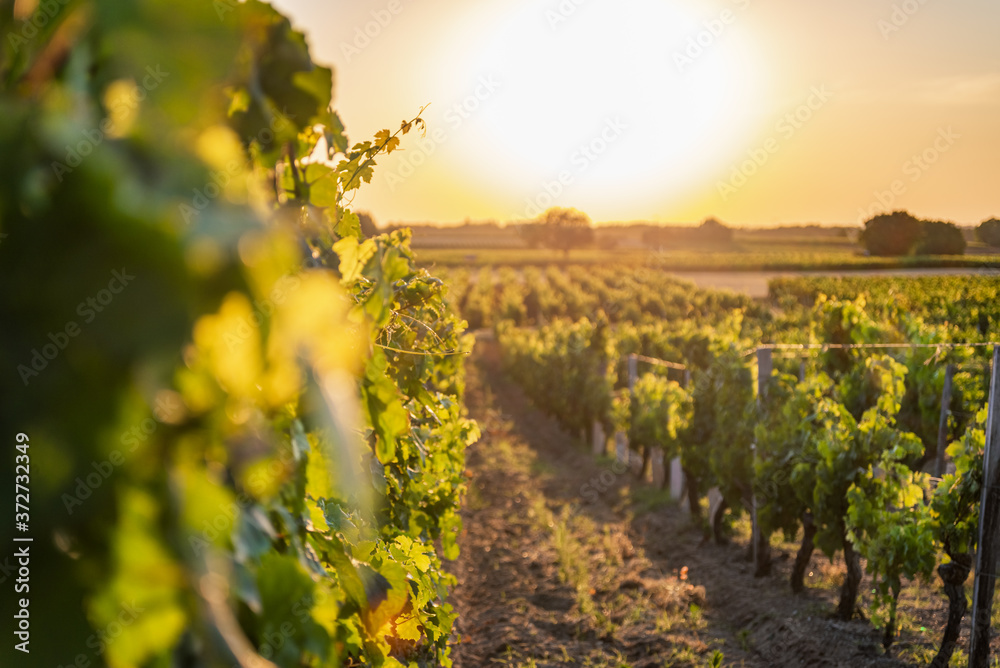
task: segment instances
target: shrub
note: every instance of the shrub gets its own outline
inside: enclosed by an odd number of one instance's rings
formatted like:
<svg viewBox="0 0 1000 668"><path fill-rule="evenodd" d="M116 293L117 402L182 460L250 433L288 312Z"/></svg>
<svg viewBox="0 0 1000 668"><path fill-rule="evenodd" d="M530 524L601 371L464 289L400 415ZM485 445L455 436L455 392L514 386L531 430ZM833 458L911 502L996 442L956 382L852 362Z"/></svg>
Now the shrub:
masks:
<svg viewBox="0 0 1000 668"><path fill-rule="evenodd" d="M921 238L915 247L915 253L919 255L960 255L964 253L966 248L966 242L961 230L953 223L934 221L923 221Z"/></svg>
<svg viewBox="0 0 1000 668"><path fill-rule="evenodd" d="M1000 219L992 218L981 223L976 230L977 238L984 243L993 247L1000 247Z"/></svg>
<svg viewBox="0 0 1000 668"><path fill-rule="evenodd" d="M897 211L890 214L881 214L867 221L860 237L860 242L872 255L887 256L902 256L910 253L922 235L922 228L921 221L905 211Z"/></svg>

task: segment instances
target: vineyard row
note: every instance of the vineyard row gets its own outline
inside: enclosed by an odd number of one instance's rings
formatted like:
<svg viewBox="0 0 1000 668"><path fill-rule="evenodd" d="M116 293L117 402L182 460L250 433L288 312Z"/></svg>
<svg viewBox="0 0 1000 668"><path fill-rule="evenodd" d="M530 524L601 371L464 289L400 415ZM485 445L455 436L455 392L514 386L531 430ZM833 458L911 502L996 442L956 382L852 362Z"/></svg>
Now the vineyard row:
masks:
<svg viewBox="0 0 1000 668"><path fill-rule="evenodd" d="M848 568L836 612L845 620L855 616L863 561L875 585L874 618L884 629L884 645L889 648L896 634L896 607L903 581L930 576L936 565L953 608L935 665L947 665L955 646L966 604L962 586L971 571L978 540L980 497L983 488L988 359L986 346L950 346L958 337L952 324L933 325L911 318L875 319L862 299L847 301L821 297L794 316L810 324L799 341L828 345L773 356L767 347L755 363L744 351L755 349L749 336L763 328L743 310L730 311L710 325L699 325L694 319L613 326L604 318L558 321L533 330L502 323L497 327L507 369L539 407L558 418L568 430L586 435L622 433L641 457L645 474L653 459L677 460L684 475L691 512L700 517L702 497L713 487L722 495L710 524L720 538L724 514L751 513L755 532L751 544L758 576L770 571L770 536L779 532L802 539L791 577L792 590L802 590L805 570L814 551L843 554ZM945 443L954 470L932 480L931 472L943 457L939 443ZM640 375L629 355L668 361ZM980 569L992 597L994 566ZM981 641L973 653L989 647Z"/></svg>

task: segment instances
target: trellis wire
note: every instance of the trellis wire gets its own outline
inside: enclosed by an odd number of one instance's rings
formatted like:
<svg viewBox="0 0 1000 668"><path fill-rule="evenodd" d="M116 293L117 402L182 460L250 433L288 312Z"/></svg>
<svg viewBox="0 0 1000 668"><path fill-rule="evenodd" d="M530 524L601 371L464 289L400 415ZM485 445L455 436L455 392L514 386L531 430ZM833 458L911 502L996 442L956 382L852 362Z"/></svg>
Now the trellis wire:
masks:
<svg viewBox="0 0 1000 668"><path fill-rule="evenodd" d="M760 349L790 351L799 350L803 351L820 350L820 351L838 349L906 349L923 348L950 349L961 348L992 347L1000 344L999 342L947 343L874 343L846 344L824 343L798 344L784 344L778 343L762 344L743 353L741 357L747 357L754 354Z"/></svg>
<svg viewBox="0 0 1000 668"><path fill-rule="evenodd" d="M667 368L682 370L687 370L687 366L683 364L666 361L637 354L630 355L639 361L640 361L650 364Z"/></svg>

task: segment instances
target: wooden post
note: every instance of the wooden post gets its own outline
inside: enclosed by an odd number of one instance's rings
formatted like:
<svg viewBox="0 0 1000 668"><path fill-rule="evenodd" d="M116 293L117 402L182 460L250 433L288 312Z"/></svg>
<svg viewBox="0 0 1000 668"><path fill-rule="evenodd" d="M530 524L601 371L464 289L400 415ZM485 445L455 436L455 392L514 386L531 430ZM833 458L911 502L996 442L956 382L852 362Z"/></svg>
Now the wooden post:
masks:
<svg viewBox="0 0 1000 668"><path fill-rule="evenodd" d="M757 397L758 403L762 405L764 396L766 396L768 383L773 373L773 365L772 350L769 348L762 347L757 349L758 371L758 393Z"/></svg>
<svg viewBox="0 0 1000 668"><path fill-rule="evenodd" d="M652 481L654 488L661 489L666 482L668 473L665 467L664 462L663 450L660 448L655 448L651 455Z"/></svg>
<svg viewBox="0 0 1000 668"><path fill-rule="evenodd" d="M804 359L800 362L799 375L799 381L804 383L806 376L806 360Z"/></svg>
<svg viewBox="0 0 1000 668"><path fill-rule="evenodd" d="M608 437L604 430L604 426L600 419L594 419L592 429L592 442L591 446L593 455L598 456L605 455L607 451L607 445ZM604 360L600 362L598 369L598 375L603 379L607 379L610 364L608 360ZM613 388L610 393L613 400Z"/></svg>
<svg viewBox="0 0 1000 668"><path fill-rule="evenodd" d="M763 536L758 521L758 500L755 491L752 497L752 538L752 550L755 567L755 577L760 577L767 574L770 570L770 560L769 537ZM757 398L758 406L763 406L766 397L768 382L772 374L773 366L772 352L770 348L760 347L757 351L758 373L758 385ZM756 442L751 445L753 455L752 460L756 465Z"/></svg>
<svg viewBox="0 0 1000 668"><path fill-rule="evenodd" d="M628 376L628 387L631 403L630 402L631 410L635 410L635 388L638 378L638 356L635 352L628 356L627 366ZM631 449L631 444L628 439L627 435L623 435L624 460L630 467L632 462ZM644 473L644 460L640 467L640 478Z"/></svg>
<svg viewBox="0 0 1000 668"><path fill-rule="evenodd" d="M632 459L629 455L628 444L628 438L623 432L617 431L615 434L615 457L619 462L628 466L632 466Z"/></svg>
<svg viewBox="0 0 1000 668"><path fill-rule="evenodd" d="M593 432L592 453L598 456L606 454L607 442L607 437L605 433L603 424L600 421L594 420L592 434Z"/></svg>
<svg viewBox="0 0 1000 668"><path fill-rule="evenodd" d="M686 484L690 484L690 481L683 480L684 476L680 457L675 457L670 463L670 484L671 496L676 499L680 499L684 493L684 488ZM688 390L692 383L692 376L690 368L685 368L684 372L683 387Z"/></svg>
<svg viewBox="0 0 1000 668"><path fill-rule="evenodd" d="M614 435L616 460L631 466L630 448L626 434L620 431L616 431ZM628 380L628 389L631 398L637 378L637 370L638 356L635 354L630 354L627 358Z"/></svg>
<svg viewBox="0 0 1000 668"><path fill-rule="evenodd" d="M972 626L969 657L969 668L988 668L991 614L1000 554L1000 346L995 346L993 355L984 458L983 485L980 510L978 546L976 559L972 614Z"/></svg>
<svg viewBox="0 0 1000 668"><path fill-rule="evenodd" d="M670 495L672 499L679 500L683 495L683 472L680 458L678 457L671 460L670 465L670 472L669 476L670 482Z"/></svg>
<svg viewBox="0 0 1000 668"><path fill-rule="evenodd" d="M949 364L946 368L942 398L936 456L934 473L935 477L939 478L944 474L945 451L947 447L948 429L948 418L950 414L950 407L952 392L953 379L956 369L955 364Z"/></svg>

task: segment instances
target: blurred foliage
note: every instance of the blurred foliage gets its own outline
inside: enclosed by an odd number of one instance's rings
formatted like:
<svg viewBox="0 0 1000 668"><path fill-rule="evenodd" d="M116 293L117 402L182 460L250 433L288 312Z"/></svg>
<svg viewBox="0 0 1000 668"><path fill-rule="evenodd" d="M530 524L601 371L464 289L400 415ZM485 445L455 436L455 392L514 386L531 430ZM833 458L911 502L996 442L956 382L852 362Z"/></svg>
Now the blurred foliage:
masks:
<svg viewBox="0 0 1000 668"><path fill-rule="evenodd" d="M31 461L31 652L20 665L450 665L447 646L454 614L446 599L450 582L439 557L455 558L465 448L478 434L462 410L463 323L450 311L443 283L416 267L405 231L365 239L358 217L344 207L344 196L371 180L376 156L397 149L404 134L424 126L419 117L351 146L331 105L332 72L313 63L303 36L264 2L68 0L0 6L0 148L0 266L5 288L0 294L0 390L3 434L28 433Z"/></svg>

